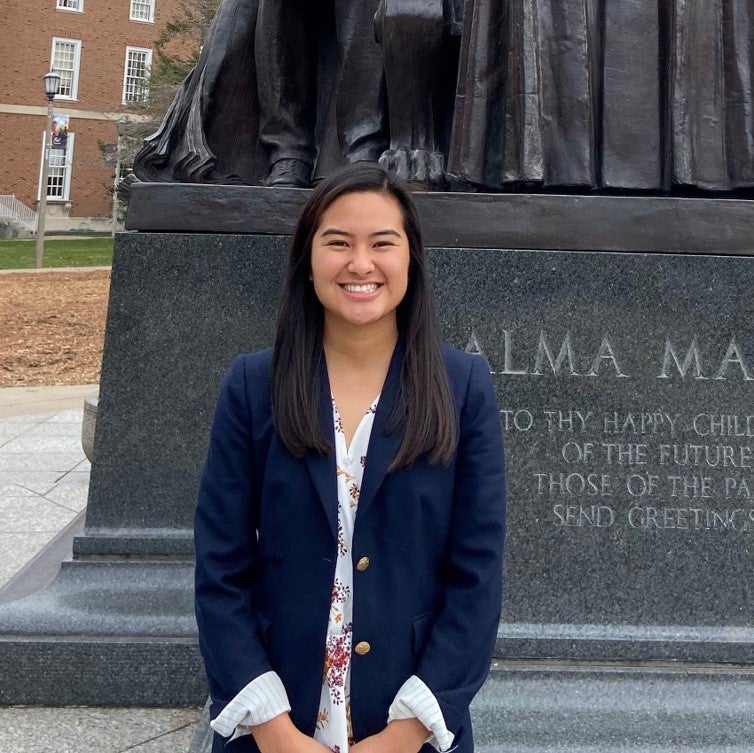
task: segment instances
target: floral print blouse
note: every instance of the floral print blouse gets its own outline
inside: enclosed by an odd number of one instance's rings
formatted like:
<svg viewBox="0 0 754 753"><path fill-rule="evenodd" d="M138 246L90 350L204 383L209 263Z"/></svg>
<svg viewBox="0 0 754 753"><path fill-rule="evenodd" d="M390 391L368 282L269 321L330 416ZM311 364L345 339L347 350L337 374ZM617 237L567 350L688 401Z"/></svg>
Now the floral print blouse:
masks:
<svg viewBox="0 0 754 753"><path fill-rule="evenodd" d="M351 552L354 526L367 450L379 398L377 397L361 420L348 447L341 418L334 400L332 401L335 430L335 450L338 498L338 553L335 570L326 643L325 666L315 738L336 753L345 753L353 743L350 715L350 662L352 650L353 574Z"/></svg>

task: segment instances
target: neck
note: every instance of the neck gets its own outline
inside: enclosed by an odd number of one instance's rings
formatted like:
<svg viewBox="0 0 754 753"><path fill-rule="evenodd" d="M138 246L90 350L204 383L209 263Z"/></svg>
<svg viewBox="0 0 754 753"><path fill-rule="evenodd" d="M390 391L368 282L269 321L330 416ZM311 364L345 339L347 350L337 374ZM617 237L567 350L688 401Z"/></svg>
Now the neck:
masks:
<svg viewBox="0 0 754 753"><path fill-rule="evenodd" d="M323 344L327 356L350 362L360 368L364 368L377 361L381 362L391 356L398 339L397 323L394 319L383 322L378 322L371 326L353 326L340 322L336 323L328 322L326 316L325 321Z"/></svg>

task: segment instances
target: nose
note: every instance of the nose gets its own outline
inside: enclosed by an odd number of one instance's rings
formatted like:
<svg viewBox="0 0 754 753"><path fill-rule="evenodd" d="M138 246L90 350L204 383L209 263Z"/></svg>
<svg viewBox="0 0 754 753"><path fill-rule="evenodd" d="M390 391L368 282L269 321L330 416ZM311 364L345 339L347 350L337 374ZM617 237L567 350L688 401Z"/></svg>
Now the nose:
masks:
<svg viewBox="0 0 754 753"><path fill-rule="evenodd" d="M354 249L348 267L350 272L360 275L365 275L374 270L374 265L369 247L359 244Z"/></svg>

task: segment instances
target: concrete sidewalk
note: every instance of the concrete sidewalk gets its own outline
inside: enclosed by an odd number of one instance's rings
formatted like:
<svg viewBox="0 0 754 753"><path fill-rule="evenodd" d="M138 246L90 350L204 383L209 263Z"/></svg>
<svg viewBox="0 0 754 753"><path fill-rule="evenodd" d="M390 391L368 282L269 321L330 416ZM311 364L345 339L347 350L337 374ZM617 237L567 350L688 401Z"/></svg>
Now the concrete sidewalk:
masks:
<svg viewBox="0 0 754 753"><path fill-rule="evenodd" d="M0 389L0 604L12 601L44 586L52 579L61 561L71 556L71 539L82 530L87 499L90 467L80 443L84 398L97 392L97 385L68 387L24 387ZM0 707L0 753L184 753L188 748L202 709L137 709Z"/></svg>
<svg viewBox="0 0 754 753"><path fill-rule="evenodd" d="M0 275L25 274L31 273L34 274L42 274L50 272L65 273L87 272L103 270L111 270L111 266L98 266L80 267L63 267L27 268L19 268L4 270L0 270Z"/></svg>
<svg viewBox="0 0 754 753"><path fill-rule="evenodd" d="M89 395L97 393L98 385L85 385L83 386L25 387L9 387L0 389L0 419L17 416L36 416L66 411L83 412L83 400Z"/></svg>

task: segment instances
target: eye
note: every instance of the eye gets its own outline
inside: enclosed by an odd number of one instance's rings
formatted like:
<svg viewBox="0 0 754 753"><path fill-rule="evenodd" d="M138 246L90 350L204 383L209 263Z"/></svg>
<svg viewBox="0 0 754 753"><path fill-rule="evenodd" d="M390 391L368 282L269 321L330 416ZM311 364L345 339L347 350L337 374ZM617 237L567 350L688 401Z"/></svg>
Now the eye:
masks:
<svg viewBox="0 0 754 753"><path fill-rule="evenodd" d="M347 241L340 239L332 239L326 242L326 246L347 247L348 245Z"/></svg>
<svg viewBox="0 0 754 753"><path fill-rule="evenodd" d="M397 244L394 241L390 240L380 240L382 241L378 241L374 244L375 246L376 247L391 247Z"/></svg>

